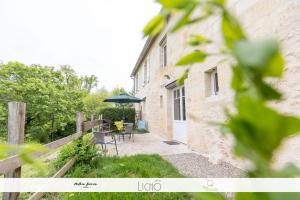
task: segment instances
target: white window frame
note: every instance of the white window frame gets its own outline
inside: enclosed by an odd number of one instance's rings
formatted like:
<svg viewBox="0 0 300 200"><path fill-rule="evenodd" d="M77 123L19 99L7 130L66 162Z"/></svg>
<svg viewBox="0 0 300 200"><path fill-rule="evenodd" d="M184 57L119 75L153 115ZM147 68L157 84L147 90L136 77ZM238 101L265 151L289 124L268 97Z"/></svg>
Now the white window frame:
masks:
<svg viewBox="0 0 300 200"><path fill-rule="evenodd" d="M183 122L187 120L186 117L187 119L186 112L186 94L185 87L186 86L183 86L175 88L172 92L173 100L173 121L176 121ZM180 112L179 119L175 119L175 100L178 99L180 100L180 104L179 107L180 105L179 112ZM179 96L177 96L177 91L179 91ZM183 99L185 100L185 104L183 104ZM176 92L176 96L175 97L174 92ZM184 92L185 94L183 94L183 89L185 92ZM184 107L185 109L182 108Z"/></svg>
<svg viewBox="0 0 300 200"><path fill-rule="evenodd" d="M144 86L143 81L143 67L141 67L139 71L139 75L137 76L139 76L138 81L139 79L138 83L139 81L138 86L139 84L139 89Z"/></svg>
<svg viewBox="0 0 300 200"><path fill-rule="evenodd" d="M139 86L138 73L135 74L135 80L134 78L135 82L135 92L138 92L139 88L137 87Z"/></svg>
<svg viewBox="0 0 300 200"><path fill-rule="evenodd" d="M168 63L167 64L168 60L168 55L167 36L164 36L160 43L160 64L162 68L167 67Z"/></svg>

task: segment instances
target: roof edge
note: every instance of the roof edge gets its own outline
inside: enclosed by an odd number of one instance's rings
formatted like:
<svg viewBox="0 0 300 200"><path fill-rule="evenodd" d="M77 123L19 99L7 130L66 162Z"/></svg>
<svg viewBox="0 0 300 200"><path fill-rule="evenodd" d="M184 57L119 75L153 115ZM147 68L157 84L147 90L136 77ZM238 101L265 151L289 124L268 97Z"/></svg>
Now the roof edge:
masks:
<svg viewBox="0 0 300 200"><path fill-rule="evenodd" d="M148 37L148 38L139 56L134 68L133 69L130 76L133 77L138 69L139 69L139 67L143 61L148 52L149 52L150 48L154 42L155 42L157 37L158 37L158 35L153 37Z"/></svg>

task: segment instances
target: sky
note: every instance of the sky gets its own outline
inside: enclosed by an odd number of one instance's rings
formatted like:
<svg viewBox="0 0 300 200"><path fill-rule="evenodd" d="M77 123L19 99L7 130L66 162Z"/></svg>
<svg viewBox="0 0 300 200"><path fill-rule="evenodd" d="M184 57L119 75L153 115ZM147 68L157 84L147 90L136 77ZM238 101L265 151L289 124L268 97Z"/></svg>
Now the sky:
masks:
<svg viewBox="0 0 300 200"><path fill-rule="evenodd" d="M99 82L98 88L104 86L110 90L116 87L123 87L128 90L132 90L133 82L130 76L132 70L136 62L145 42L142 35L142 30L144 26L153 16L159 12L160 7L152 0L0 0L0 60L4 62L11 61L18 61L28 65L33 64L38 64L58 67L61 65L69 64L79 75L97 75Z"/></svg>

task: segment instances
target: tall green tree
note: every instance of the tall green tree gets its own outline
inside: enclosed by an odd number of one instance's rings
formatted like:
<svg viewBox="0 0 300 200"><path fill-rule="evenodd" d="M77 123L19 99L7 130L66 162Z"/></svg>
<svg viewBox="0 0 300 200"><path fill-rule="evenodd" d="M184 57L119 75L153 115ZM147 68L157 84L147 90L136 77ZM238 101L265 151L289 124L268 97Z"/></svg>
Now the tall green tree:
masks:
<svg viewBox="0 0 300 200"><path fill-rule="evenodd" d="M103 102L105 99L110 97L111 95L109 91L106 88L102 87L94 93L88 94L88 95L84 97L83 101L85 106L85 113L87 117L91 116L92 115L97 115L101 109L109 107L112 107L112 104Z"/></svg>
<svg viewBox="0 0 300 200"><path fill-rule="evenodd" d="M118 87L114 88L111 92L111 96L115 96L123 93L127 93L127 91L122 87Z"/></svg>
<svg viewBox="0 0 300 200"><path fill-rule="evenodd" d="M5 111L8 101L22 101L26 103L26 112L25 133L27 138L41 142L48 142L55 137L65 133L65 129L70 124L74 123L76 112L83 111L84 107L82 99L86 92L80 89L80 79L70 67L65 66L60 69L62 70L56 70L52 67L36 65L27 66L18 62L9 62L9 63L1 65L0 72L0 108ZM6 134L4 123L7 117L7 112L3 112L1 119L2 134Z"/></svg>
<svg viewBox="0 0 300 200"><path fill-rule="evenodd" d="M83 76L81 79L81 86L82 88L87 90L90 93L92 89L97 87L98 83L98 78L94 75L90 75L92 76Z"/></svg>

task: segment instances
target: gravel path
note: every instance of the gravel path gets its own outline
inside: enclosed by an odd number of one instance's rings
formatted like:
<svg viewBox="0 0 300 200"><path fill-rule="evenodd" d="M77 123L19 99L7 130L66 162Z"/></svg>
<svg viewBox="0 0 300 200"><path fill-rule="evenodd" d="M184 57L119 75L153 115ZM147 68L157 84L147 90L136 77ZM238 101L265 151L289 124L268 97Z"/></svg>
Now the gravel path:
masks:
<svg viewBox="0 0 300 200"><path fill-rule="evenodd" d="M175 166L179 171L182 174L189 177L206 178L236 178L240 177L245 173L240 169L235 167L228 163L224 162L219 163L217 164L213 164L209 162L207 158L198 154L192 153L184 153L182 154L167 155L163 156L163 157Z"/></svg>

